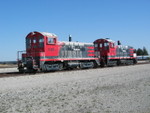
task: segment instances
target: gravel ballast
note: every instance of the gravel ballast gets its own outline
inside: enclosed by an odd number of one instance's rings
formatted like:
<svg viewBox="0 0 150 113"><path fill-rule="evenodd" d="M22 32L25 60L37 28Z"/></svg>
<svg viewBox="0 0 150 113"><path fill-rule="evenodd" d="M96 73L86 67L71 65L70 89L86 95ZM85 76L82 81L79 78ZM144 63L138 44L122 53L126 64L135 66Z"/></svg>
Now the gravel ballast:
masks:
<svg viewBox="0 0 150 113"><path fill-rule="evenodd" d="M63 72L59 72L39 74L31 75L10 77L6 77L0 78L0 113L150 113L150 64L146 64L144 65L125 66L119 67L114 67L94 69Z"/></svg>
<svg viewBox="0 0 150 113"><path fill-rule="evenodd" d="M0 68L0 74L3 73L16 72L18 72L18 70L15 66L14 68Z"/></svg>

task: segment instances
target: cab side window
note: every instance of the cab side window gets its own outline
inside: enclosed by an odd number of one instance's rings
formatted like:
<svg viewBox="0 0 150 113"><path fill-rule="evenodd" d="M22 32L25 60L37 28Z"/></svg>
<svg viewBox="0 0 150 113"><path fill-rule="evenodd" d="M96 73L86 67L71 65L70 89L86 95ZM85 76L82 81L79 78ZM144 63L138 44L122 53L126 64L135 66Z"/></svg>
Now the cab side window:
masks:
<svg viewBox="0 0 150 113"><path fill-rule="evenodd" d="M54 44L55 43L55 39L53 38L48 38L48 44Z"/></svg>
<svg viewBox="0 0 150 113"><path fill-rule="evenodd" d="M39 47L42 47L40 48L44 47L44 40L42 36L40 37L39 38Z"/></svg>
<svg viewBox="0 0 150 113"><path fill-rule="evenodd" d="M114 43L110 43L110 47L113 48L115 47Z"/></svg>
<svg viewBox="0 0 150 113"><path fill-rule="evenodd" d="M98 50L98 44L96 42L94 45L95 50Z"/></svg>
<svg viewBox="0 0 150 113"><path fill-rule="evenodd" d="M26 40L26 46L27 48L31 48L31 40L32 39L28 38Z"/></svg>

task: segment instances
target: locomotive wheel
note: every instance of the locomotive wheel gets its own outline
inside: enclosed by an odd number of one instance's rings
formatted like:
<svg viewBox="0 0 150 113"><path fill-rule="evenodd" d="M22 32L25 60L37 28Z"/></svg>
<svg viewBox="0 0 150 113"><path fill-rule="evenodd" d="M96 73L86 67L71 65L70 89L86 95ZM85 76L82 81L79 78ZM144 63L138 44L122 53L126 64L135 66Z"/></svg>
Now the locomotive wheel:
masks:
<svg viewBox="0 0 150 113"><path fill-rule="evenodd" d="M137 60L135 58L133 61L133 64L137 64Z"/></svg>
<svg viewBox="0 0 150 113"><path fill-rule="evenodd" d="M117 62L117 66L119 66L121 63L119 59Z"/></svg>
<svg viewBox="0 0 150 113"><path fill-rule="evenodd" d="M105 62L103 61L101 61L100 64L101 67L105 67Z"/></svg>
<svg viewBox="0 0 150 113"><path fill-rule="evenodd" d="M95 62L93 68L98 68L98 66Z"/></svg>
<svg viewBox="0 0 150 113"><path fill-rule="evenodd" d="M25 71L23 67L22 68L18 68L19 72L20 73L24 73Z"/></svg>
<svg viewBox="0 0 150 113"><path fill-rule="evenodd" d="M59 70L63 70L64 68L63 69L63 64L61 62L59 65Z"/></svg>
<svg viewBox="0 0 150 113"><path fill-rule="evenodd" d="M30 73L35 73L39 70L35 69L27 69L27 72Z"/></svg>

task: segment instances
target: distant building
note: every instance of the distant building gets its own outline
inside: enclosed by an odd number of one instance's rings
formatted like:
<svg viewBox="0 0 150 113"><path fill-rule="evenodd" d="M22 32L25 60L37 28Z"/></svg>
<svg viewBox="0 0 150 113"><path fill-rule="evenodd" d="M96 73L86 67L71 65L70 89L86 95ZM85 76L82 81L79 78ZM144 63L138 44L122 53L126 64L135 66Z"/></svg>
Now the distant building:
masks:
<svg viewBox="0 0 150 113"><path fill-rule="evenodd" d="M150 59L150 55L146 55L142 56L137 56L137 60L149 60Z"/></svg>

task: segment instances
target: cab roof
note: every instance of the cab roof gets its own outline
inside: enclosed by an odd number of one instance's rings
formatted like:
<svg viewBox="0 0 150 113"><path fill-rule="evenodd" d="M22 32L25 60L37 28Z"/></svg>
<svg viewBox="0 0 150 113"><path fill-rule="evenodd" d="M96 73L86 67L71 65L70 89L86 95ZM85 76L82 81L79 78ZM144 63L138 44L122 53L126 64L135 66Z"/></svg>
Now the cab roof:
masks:
<svg viewBox="0 0 150 113"><path fill-rule="evenodd" d="M45 36L49 37L53 36L57 37L57 35L53 33L43 32L38 32Z"/></svg>
<svg viewBox="0 0 150 113"><path fill-rule="evenodd" d="M106 42L109 42L114 43L116 42L108 38L106 38L104 39L103 37L102 39L98 39L93 42L97 42L98 40L98 42L102 40Z"/></svg>
<svg viewBox="0 0 150 113"><path fill-rule="evenodd" d="M53 33L44 32L40 32L34 31L35 32L31 32L25 37L31 36L36 34L40 34L47 37L57 37L57 35Z"/></svg>

